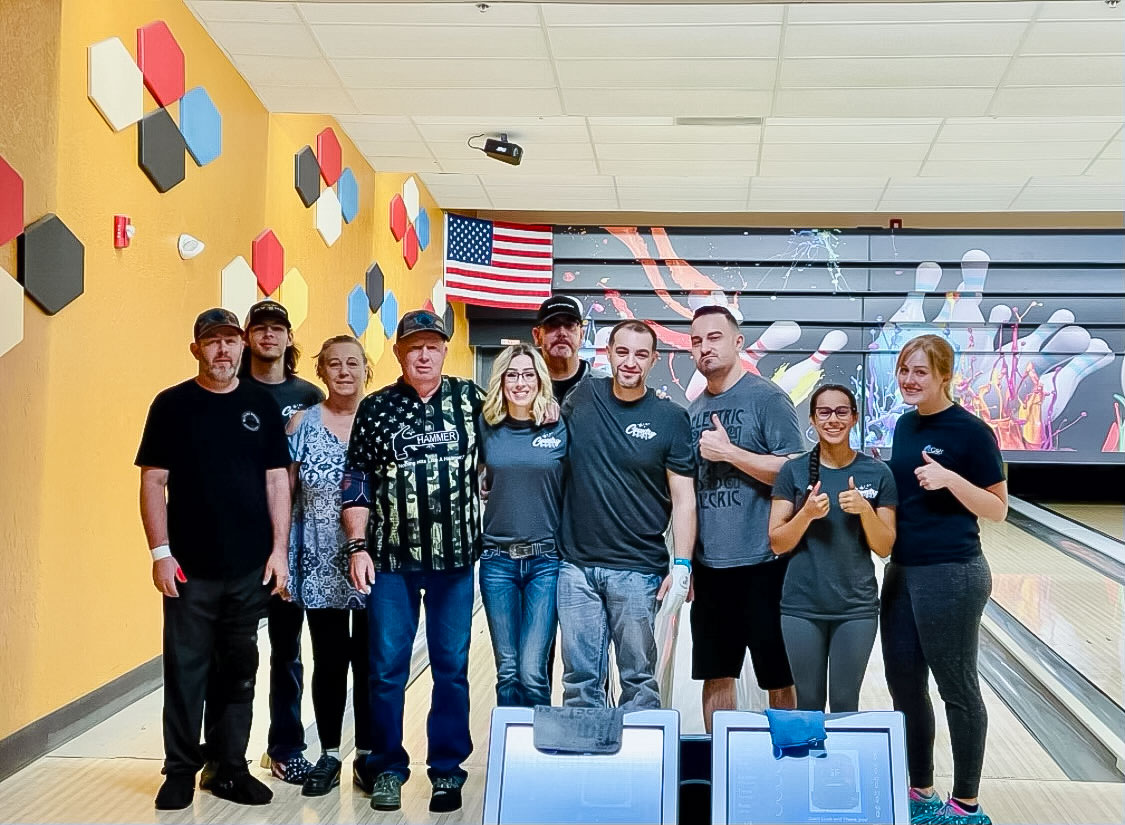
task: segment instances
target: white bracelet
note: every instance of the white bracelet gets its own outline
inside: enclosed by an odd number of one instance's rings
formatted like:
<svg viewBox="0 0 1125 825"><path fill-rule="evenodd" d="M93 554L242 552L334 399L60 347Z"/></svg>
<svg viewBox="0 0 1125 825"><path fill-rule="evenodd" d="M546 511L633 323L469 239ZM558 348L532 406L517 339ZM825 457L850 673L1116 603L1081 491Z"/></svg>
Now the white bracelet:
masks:
<svg viewBox="0 0 1125 825"><path fill-rule="evenodd" d="M150 551L153 561L156 562L172 556L169 544L163 544L150 549Z"/></svg>

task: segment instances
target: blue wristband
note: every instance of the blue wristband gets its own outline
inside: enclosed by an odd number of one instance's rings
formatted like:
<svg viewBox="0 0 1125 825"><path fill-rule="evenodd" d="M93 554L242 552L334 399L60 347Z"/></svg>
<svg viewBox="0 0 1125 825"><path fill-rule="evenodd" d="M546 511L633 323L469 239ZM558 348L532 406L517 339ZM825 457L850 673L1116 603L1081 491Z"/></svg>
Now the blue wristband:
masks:
<svg viewBox="0 0 1125 825"><path fill-rule="evenodd" d="M674 561L674 565L682 565L687 567L690 571L692 567L692 563L691 560L683 558L675 558Z"/></svg>

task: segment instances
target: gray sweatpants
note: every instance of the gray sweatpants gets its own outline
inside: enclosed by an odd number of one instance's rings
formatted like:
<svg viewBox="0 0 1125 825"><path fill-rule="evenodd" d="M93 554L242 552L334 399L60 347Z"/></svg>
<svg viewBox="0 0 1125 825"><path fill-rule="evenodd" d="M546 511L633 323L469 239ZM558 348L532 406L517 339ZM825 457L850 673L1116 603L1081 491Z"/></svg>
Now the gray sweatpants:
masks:
<svg viewBox="0 0 1125 825"><path fill-rule="evenodd" d="M873 646L878 624L877 616L832 620L811 619L789 615L781 615L781 627L797 694L797 709L825 711L828 702L832 713L858 711L860 688Z"/></svg>

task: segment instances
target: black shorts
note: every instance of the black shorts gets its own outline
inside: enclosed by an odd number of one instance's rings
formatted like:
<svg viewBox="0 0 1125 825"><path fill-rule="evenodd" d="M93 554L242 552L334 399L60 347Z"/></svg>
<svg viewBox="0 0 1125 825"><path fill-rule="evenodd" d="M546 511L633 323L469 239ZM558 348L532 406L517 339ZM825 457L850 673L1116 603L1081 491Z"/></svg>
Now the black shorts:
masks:
<svg viewBox="0 0 1125 825"><path fill-rule="evenodd" d="M692 633L692 678L698 680L737 678L741 674L745 651L749 649L758 684L764 690L782 689L793 684L780 624L780 599L789 558L783 558L755 565L716 569L697 562L694 566L694 598L690 614Z"/></svg>

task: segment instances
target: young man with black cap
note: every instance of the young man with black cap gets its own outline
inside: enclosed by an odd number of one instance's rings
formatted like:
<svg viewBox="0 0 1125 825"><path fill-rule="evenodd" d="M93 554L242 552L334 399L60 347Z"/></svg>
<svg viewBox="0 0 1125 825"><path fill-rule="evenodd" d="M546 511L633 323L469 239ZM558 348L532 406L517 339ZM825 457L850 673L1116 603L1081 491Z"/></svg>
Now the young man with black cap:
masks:
<svg viewBox="0 0 1125 825"><path fill-rule="evenodd" d="M152 558L153 583L163 596L164 734L166 778L155 800L160 810L186 809L194 797L195 775L204 762L199 740L205 700L214 699L218 710L212 717L210 748L218 769L208 785L214 795L243 804L270 803L273 792L248 773L245 756L251 725L253 693L258 660L257 627L271 593L285 593L288 577L289 488L288 477L289 452L282 423L269 396L236 376L245 341L237 318L228 310L217 308L203 312L196 320L191 351L199 364L197 377L162 391L151 405L135 463L141 468L141 515Z"/></svg>
<svg viewBox="0 0 1125 825"><path fill-rule="evenodd" d="M421 309L404 314L398 325L394 352L403 372L398 380L363 399L356 413L342 483L342 516L354 585L368 595L371 660L372 751L364 763L355 765L357 784L370 789L372 809L397 810L401 805L401 786L409 777L409 757L402 743L405 690L421 603L426 607L426 630L433 684L429 724L428 773L432 783L431 812L448 812L461 807L461 788L467 775L462 765L472 751L469 723L468 657L473 598L473 565L480 554L480 503L477 471L479 414L483 403L480 391L471 380L441 375L449 337L440 316Z"/></svg>
<svg viewBox="0 0 1125 825"><path fill-rule="evenodd" d="M568 295L553 295L542 303L538 311L536 325L532 330L533 340L547 364L551 378L555 400L561 404L572 388L592 370L590 364L579 358L583 327L583 309L578 299Z"/></svg>
<svg viewBox="0 0 1125 825"><path fill-rule="evenodd" d="M268 618L268 630L271 648L270 665L270 724L267 739L267 750L261 765L271 768L273 775L291 784L302 784L312 766L302 753L306 748L301 711L303 687L303 667L300 656L304 612L300 607L280 598L270 599ZM294 343L291 323L286 308L277 301L266 299L253 305L247 314L245 335L248 353L239 372L244 381L265 391L276 401L284 425L297 412L322 402L325 396L319 388L296 375L299 351ZM209 732L211 719L208 713L207 728Z"/></svg>

